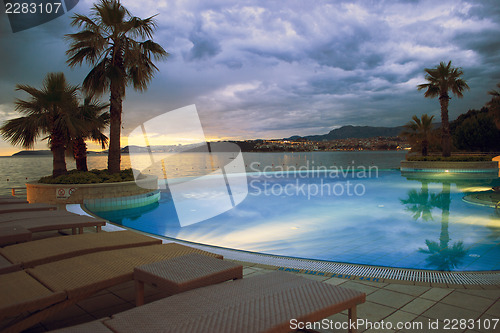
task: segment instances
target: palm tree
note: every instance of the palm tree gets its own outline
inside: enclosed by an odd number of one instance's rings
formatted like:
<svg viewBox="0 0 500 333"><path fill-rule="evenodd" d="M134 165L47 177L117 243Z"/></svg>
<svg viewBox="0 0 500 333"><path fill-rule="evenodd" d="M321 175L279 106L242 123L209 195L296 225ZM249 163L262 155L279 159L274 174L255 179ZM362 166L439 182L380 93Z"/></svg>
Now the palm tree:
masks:
<svg viewBox="0 0 500 333"><path fill-rule="evenodd" d="M82 124L71 115L77 106L76 94L78 90L78 86L73 86L68 84L63 73L48 73L44 81L42 89L37 89L28 85L16 84L16 90L26 91L32 97L28 100L16 100L16 110L25 116L6 121L0 129L0 134L13 145L19 145L24 148L31 149L40 135L47 135L48 143L53 155L53 178L67 173L65 158L65 152L70 138L83 129Z"/></svg>
<svg viewBox="0 0 500 333"><path fill-rule="evenodd" d="M159 44L151 40L156 24L153 16L145 19L134 17L118 0L100 0L98 4L93 5L91 17L78 14L73 16L72 25L83 29L79 32L65 36L71 41L70 49L66 52L69 58L67 63L72 67L85 61L93 66L83 83L83 88L88 92L100 95L106 92L110 91L110 126L108 164L108 170L112 173L120 172L120 142L122 103L127 85L132 84L135 90L144 91L158 69L151 59L159 60L169 55ZM146 41L138 41L133 38L139 38Z"/></svg>
<svg viewBox="0 0 500 333"><path fill-rule="evenodd" d="M102 149L105 149L108 139L102 132L109 124L109 112L105 110L109 107L109 104L102 103L90 95L84 97L83 104L80 105L75 116L79 118L85 125L85 130L78 133L72 138L70 146L71 149L76 162L76 169L82 171L88 171L87 162L87 147L85 140L89 139L97 143L101 144Z"/></svg>
<svg viewBox="0 0 500 333"><path fill-rule="evenodd" d="M468 250L464 248L463 242L459 241L450 246L449 223L450 205L451 201L450 190L450 182L443 182L443 189L441 193L437 195L431 195L431 200L434 206L442 210L441 227L439 242L428 240L425 241L427 249L420 248L418 252L429 254L429 256L426 260L429 266L433 266L442 271L449 271L452 269L461 265L464 258L467 254Z"/></svg>
<svg viewBox="0 0 500 333"><path fill-rule="evenodd" d="M490 110L493 114L497 126L500 130L500 91L494 90L492 90L487 93L492 96L492 99L486 105ZM498 83L497 86L500 90L500 83Z"/></svg>
<svg viewBox="0 0 500 333"><path fill-rule="evenodd" d="M421 180L422 186L420 191L418 192L414 189L409 190L407 194L409 198L405 199L400 199L401 204L406 205L406 211L411 213L414 220L422 219L424 221L428 221L433 220L432 214L432 210L433 206L429 196L428 185L428 180Z"/></svg>
<svg viewBox="0 0 500 333"><path fill-rule="evenodd" d="M463 91L470 88L469 87L464 79L460 78L463 74L461 68L451 67L451 61L446 64L442 62L435 68L426 68L425 71L427 73L425 77L428 83L417 85L418 91L426 89L424 96L427 98L439 97L440 107L441 107L442 135L442 156L447 157L451 155L451 143L448 110L449 101L451 97L448 95L448 91L450 91L459 98L463 97Z"/></svg>
<svg viewBox="0 0 500 333"><path fill-rule="evenodd" d="M422 150L422 156L427 156L428 152L429 143L432 135L432 131L433 127L432 123L434 116L429 117L427 114L423 114L420 120L415 114L412 118L412 121L407 123L404 127L405 128L401 134L401 136L407 137L410 141L420 145Z"/></svg>

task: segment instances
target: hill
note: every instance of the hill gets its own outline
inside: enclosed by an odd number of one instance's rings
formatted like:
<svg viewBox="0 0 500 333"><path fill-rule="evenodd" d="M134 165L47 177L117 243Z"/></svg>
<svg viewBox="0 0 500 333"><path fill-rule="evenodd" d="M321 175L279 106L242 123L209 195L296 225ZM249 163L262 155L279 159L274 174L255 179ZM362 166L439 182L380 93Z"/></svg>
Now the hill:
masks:
<svg viewBox="0 0 500 333"><path fill-rule="evenodd" d="M361 138L384 137L394 137L399 135L403 129L403 126L393 127L383 127L361 126L356 126L348 125L332 130L328 134L320 135L313 135L301 137L299 136L293 136L284 140L289 140L306 139L312 141L334 140L338 139Z"/></svg>

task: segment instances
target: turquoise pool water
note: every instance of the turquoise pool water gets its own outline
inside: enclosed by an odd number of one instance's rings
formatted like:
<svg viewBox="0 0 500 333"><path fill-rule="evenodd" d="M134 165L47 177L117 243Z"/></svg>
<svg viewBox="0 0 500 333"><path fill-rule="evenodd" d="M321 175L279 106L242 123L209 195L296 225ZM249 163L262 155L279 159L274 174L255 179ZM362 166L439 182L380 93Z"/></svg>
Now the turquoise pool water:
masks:
<svg viewBox="0 0 500 333"><path fill-rule="evenodd" d="M451 271L469 271L500 270L500 217L492 208L465 203L461 198L470 193L491 189L492 185L499 185L499 178L494 175L403 174L398 170L353 170L348 171L336 171L254 173L247 175L248 195L242 203L229 211L201 222L185 226L180 225L172 198L168 191L163 191L159 203L136 209L96 213L102 217L121 225L150 233L198 243L268 254L377 266ZM206 196L218 195L220 188L206 188Z"/></svg>

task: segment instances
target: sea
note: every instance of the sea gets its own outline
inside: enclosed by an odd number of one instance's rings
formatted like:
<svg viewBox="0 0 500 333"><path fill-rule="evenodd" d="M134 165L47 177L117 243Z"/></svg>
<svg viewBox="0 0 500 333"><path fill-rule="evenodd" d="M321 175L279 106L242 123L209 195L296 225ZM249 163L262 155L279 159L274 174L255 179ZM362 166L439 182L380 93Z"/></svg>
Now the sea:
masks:
<svg viewBox="0 0 500 333"><path fill-rule="evenodd" d="M312 152L268 152L264 153L252 152L242 153L243 163L247 172L298 170L321 170L326 168L343 169L361 169L365 168L398 169L401 161L405 158L406 151L314 151ZM25 183L36 181L42 177L52 174L52 156L20 156L0 157L0 195L6 195L11 194L12 188L25 188ZM191 153L182 153L165 159L163 163L165 174L170 178L176 178L198 176L214 168L213 160L208 162L205 154ZM121 169L129 168L136 165L134 161L141 161L142 166L149 164L151 159L148 154L134 155L132 162L129 154L122 154ZM88 160L88 169L105 169L107 165L107 155L89 155ZM66 161L68 170L75 169L75 161L68 157ZM25 191L15 190L20 195L25 195ZM231 159L240 157L235 154Z"/></svg>

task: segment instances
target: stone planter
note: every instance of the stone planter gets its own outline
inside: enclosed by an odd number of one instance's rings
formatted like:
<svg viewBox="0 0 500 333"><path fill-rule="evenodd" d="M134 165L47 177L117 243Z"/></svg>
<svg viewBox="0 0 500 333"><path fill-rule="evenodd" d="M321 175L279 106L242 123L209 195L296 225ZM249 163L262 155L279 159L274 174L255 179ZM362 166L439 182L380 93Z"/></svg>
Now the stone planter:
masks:
<svg viewBox="0 0 500 333"><path fill-rule="evenodd" d="M498 173L499 170L498 161L486 161L464 162L438 161L401 161L401 171L418 172L438 172L461 173Z"/></svg>
<svg viewBox="0 0 500 333"><path fill-rule="evenodd" d="M154 176L149 176L136 181L109 183L85 184L43 184L36 182L31 182L26 184L27 192L27 200L31 203L64 204L82 204L89 200L94 200L110 198L116 198L140 196L159 192L151 189L158 189L158 178Z"/></svg>

